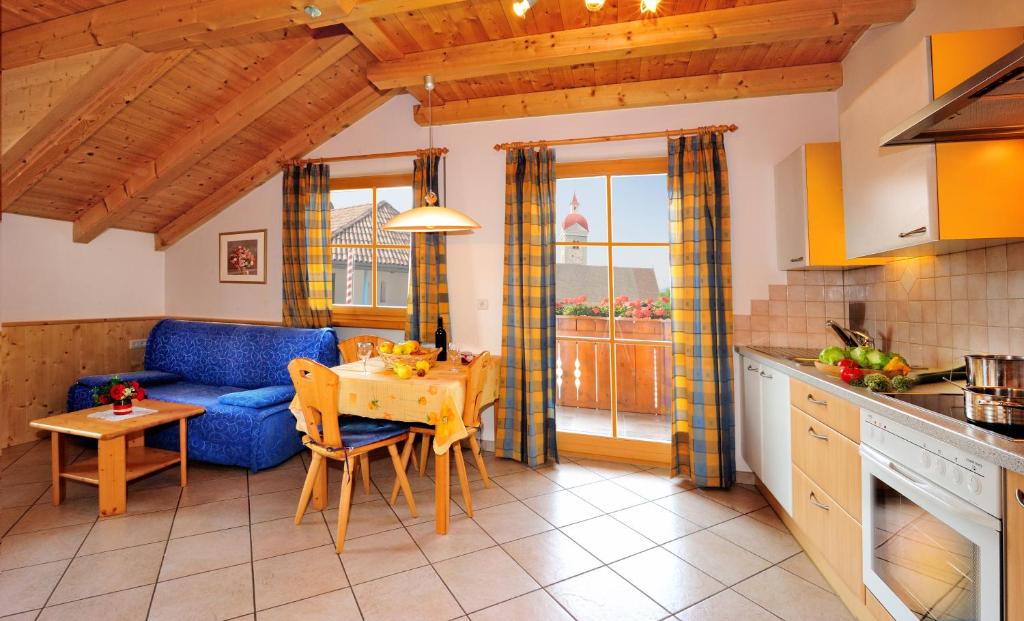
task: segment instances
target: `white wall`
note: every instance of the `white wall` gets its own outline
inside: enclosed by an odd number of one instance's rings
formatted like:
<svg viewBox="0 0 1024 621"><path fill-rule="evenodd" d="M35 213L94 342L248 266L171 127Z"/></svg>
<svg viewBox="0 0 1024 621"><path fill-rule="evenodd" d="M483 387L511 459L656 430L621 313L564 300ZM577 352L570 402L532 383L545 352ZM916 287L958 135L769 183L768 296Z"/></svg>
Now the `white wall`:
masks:
<svg viewBox="0 0 1024 621"><path fill-rule="evenodd" d="M0 226L0 322L147 316L163 316L165 308L165 256L154 249L153 234L110 229L87 245L72 242L72 223L5 213Z"/></svg>

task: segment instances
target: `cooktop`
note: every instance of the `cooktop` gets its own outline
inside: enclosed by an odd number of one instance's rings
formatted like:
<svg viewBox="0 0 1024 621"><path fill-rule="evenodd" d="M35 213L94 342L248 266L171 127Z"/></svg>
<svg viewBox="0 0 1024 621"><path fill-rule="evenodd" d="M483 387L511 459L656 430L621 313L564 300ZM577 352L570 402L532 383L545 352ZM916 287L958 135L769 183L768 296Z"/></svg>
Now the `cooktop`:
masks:
<svg viewBox="0 0 1024 621"><path fill-rule="evenodd" d="M964 395L959 393L940 393L936 394L916 393L886 393L885 396L962 422L985 430L1013 441L1024 442L1024 426L1014 425L989 424L971 421L967 419L965 410Z"/></svg>

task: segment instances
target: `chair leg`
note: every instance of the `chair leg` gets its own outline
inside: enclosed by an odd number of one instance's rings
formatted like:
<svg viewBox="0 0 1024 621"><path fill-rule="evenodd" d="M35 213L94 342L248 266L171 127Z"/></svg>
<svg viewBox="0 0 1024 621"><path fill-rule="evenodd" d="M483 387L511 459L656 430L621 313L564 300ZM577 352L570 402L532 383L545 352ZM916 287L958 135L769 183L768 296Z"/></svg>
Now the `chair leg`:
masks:
<svg viewBox="0 0 1024 621"><path fill-rule="evenodd" d="M415 438L415 434L410 434L405 443L401 456L401 462L402 472L406 474L411 457L415 461L415 453L414 448ZM394 507L397 501L400 488L399 482L396 476L389 501L391 506Z"/></svg>
<svg viewBox="0 0 1024 621"><path fill-rule="evenodd" d="M418 517L416 506L409 483L395 444L389 444L388 450L395 468L397 481L400 485L407 502L412 517Z"/></svg>
<svg viewBox="0 0 1024 621"><path fill-rule="evenodd" d="M352 499L353 479L353 473L349 461L345 459L342 480L341 494L339 502L339 508L335 549L339 554L343 551Z"/></svg>
<svg viewBox="0 0 1024 621"><path fill-rule="evenodd" d="M485 487L490 488L491 484L478 442L477 442L474 430L469 433L469 440L472 452L476 462L477 467L481 474L483 482Z"/></svg>
<svg viewBox="0 0 1024 621"><path fill-rule="evenodd" d="M318 453L313 452L309 469L303 486L294 520L295 525L300 524L309 503L317 477L319 469L325 466L324 461L324 457Z"/></svg>
<svg viewBox="0 0 1024 621"><path fill-rule="evenodd" d="M462 452L461 442L456 442L451 446L454 451L457 471L459 479L460 487L465 505L465 511L469 517L473 517L473 510L470 489L464 459Z"/></svg>
<svg viewBox="0 0 1024 621"><path fill-rule="evenodd" d="M362 472L362 479L365 494L370 494L371 488L370 465L369 454L365 454L360 457L360 468Z"/></svg>
<svg viewBox="0 0 1024 621"><path fill-rule="evenodd" d="M430 436L427 434L420 434L422 437L422 442L420 452L420 465L419 476L422 478L425 474L428 458L428 449L430 442Z"/></svg>

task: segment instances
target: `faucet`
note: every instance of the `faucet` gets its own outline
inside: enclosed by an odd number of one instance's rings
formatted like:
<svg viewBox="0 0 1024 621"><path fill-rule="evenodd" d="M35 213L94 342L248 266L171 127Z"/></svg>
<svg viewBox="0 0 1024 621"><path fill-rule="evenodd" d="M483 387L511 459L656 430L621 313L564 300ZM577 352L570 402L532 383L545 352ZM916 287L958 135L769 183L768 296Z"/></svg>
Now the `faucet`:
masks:
<svg viewBox="0 0 1024 621"><path fill-rule="evenodd" d="M863 331L853 329L845 328L830 319L825 322L826 327L832 328L847 347L864 346L874 348L875 344L873 337Z"/></svg>

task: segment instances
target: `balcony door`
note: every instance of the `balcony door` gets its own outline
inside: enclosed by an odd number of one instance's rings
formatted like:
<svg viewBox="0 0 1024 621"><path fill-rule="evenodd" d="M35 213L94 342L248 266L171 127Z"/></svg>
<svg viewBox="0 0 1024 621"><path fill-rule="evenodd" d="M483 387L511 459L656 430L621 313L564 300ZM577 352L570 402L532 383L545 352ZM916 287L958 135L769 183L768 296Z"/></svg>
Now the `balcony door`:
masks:
<svg viewBox="0 0 1024 621"><path fill-rule="evenodd" d="M673 388L670 313L669 222L665 158L559 164L556 191L556 352L556 414L560 448L568 452L666 464L670 458Z"/></svg>

